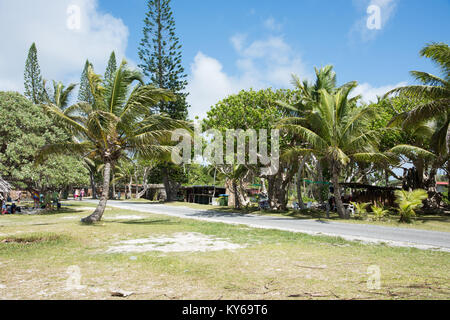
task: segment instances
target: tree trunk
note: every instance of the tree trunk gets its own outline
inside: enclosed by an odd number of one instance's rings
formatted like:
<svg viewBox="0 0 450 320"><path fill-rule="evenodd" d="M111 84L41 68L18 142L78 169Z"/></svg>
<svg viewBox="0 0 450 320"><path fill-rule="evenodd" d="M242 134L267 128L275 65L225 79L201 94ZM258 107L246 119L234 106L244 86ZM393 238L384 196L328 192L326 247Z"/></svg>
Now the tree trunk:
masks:
<svg viewBox="0 0 450 320"><path fill-rule="evenodd" d="M261 178L260 181L261 179L261 193L265 194L266 195L267 195L266 180L265 178Z"/></svg>
<svg viewBox="0 0 450 320"><path fill-rule="evenodd" d="M332 172L332 176L334 191L335 202L338 214L340 218L344 219L348 219L348 216L344 208L343 203L341 197L340 187L339 180L339 169L335 163L331 162L330 165Z"/></svg>
<svg viewBox="0 0 450 320"><path fill-rule="evenodd" d="M135 175L136 188L135 195L135 199L137 199L139 192L139 183L138 178L136 172Z"/></svg>
<svg viewBox="0 0 450 320"><path fill-rule="evenodd" d="M136 195L136 199L141 199L147 193L148 189L148 181L147 183L149 168L145 168L144 170L143 181L143 190L139 193Z"/></svg>
<svg viewBox="0 0 450 320"><path fill-rule="evenodd" d="M97 199L96 186L94 175L91 171L90 173L90 181L92 192L92 199Z"/></svg>
<svg viewBox="0 0 450 320"><path fill-rule="evenodd" d="M302 194L302 186L303 182L304 182L302 173L307 160L307 157L304 157L301 162L298 170L297 185L297 197L299 206L301 210L305 210L307 208L306 207L303 201Z"/></svg>
<svg viewBox="0 0 450 320"><path fill-rule="evenodd" d="M87 217L82 219L81 222L84 223L88 224L100 221L101 220L105 210L108 198L109 198L110 177L111 171L111 164L112 163L109 162L105 163L104 171L103 184L102 194L98 205L93 214Z"/></svg>
<svg viewBox="0 0 450 320"><path fill-rule="evenodd" d="M163 177L163 181L166 193L166 201L170 201L169 202L177 200L178 190L180 186L180 184L175 182L170 179L168 170L167 168L163 168L162 173Z"/></svg>
<svg viewBox="0 0 450 320"><path fill-rule="evenodd" d="M287 207L286 186L283 180L283 176L281 172L280 172L275 175L268 177L268 194L270 206L272 210L279 211L286 211Z"/></svg>
<svg viewBox="0 0 450 320"><path fill-rule="evenodd" d="M116 194L115 183L113 183L112 186L112 198L115 199L116 198Z"/></svg>
<svg viewBox="0 0 450 320"><path fill-rule="evenodd" d="M447 163L447 179L448 183L447 187L448 193L447 198L450 202L450 160L448 160Z"/></svg>
<svg viewBox="0 0 450 320"><path fill-rule="evenodd" d="M232 184L234 195L234 205L235 209L240 209L241 206L240 205L238 190L237 184L235 179L232 180Z"/></svg>
<svg viewBox="0 0 450 320"><path fill-rule="evenodd" d="M305 210L306 208L306 207L303 201L302 192L302 188L303 180L301 175L299 174L297 181L297 194L298 204L301 210Z"/></svg>
<svg viewBox="0 0 450 320"><path fill-rule="evenodd" d="M132 197L132 176L130 176L130 180L128 186L128 199L130 199L131 201Z"/></svg>

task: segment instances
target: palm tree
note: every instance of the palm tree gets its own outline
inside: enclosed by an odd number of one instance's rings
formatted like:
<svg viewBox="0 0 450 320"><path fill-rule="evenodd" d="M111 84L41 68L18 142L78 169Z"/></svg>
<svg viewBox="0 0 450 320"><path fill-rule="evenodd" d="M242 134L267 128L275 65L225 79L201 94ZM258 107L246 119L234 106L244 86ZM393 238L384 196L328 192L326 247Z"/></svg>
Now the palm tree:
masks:
<svg viewBox="0 0 450 320"><path fill-rule="evenodd" d="M135 173L136 167L132 160L126 157L120 159L118 163L115 167L113 178L114 183L116 182L123 181L126 183L126 187L125 198L130 200L132 197L132 191L133 177Z"/></svg>
<svg viewBox="0 0 450 320"><path fill-rule="evenodd" d="M299 94L297 103L292 105L282 101L277 101L276 103L285 109L284 114L288 122L293 119L305 116L307 112L310 112L315 104L319 103L320 97L319 91L323 89L330 93L336 92L337 77L332 65L328 65L319 69L315 68L316 80L312 85L306 80L301 81L296 75L293 75L292 82ZM304 168L310 157L300 154L288 146L287 152L284 153L283 158L291 160L297 158L299 163L297 177L297 198L301 209L305 209L306 207L302 199L302 190L303 178L302 173ZM319 181L323 180L320 161L317 161L317 174ZM298 142L297 147L301 145L306 146L306 142L300 141Z"/></svg>
<svg viewBox="0 0 450 320"><path fill-rule="evenodd" d="M53 81L53 93L49 94L46 88L46 82L44 79L44 96L47 103L52 104L58 107L63 111L68 107L69 101L70 96L73 92L77 85L75 84L71 84L65 88L64 83L60 82Z"/></svg>
<svg viewBox="0 0 450 320"><path fill-rule="evenodd" d="M442 123L440 130L436 133L435 140L436 146L440 153L448 153L450 146L450 76L450 49L448 45L444 43L432 43L423 48L420 53L422 57L430 58L439 68L443 76L442 78L426 72L416 71L411 71L411 75L418 81L422 83L421 85L414 85L396 88L385 95L388 96L398 94L411 98L420 99L426 101L412 110L399 116L403 121L403 127L411 127L428 120L437 119Z"/></svg>
<svg viewBox="0 0 450 320"><path fill-rule="evenodd" d="M139 154L144 157L153 158L168 156L171 150L169 144L172 131L178 128L188 128L187 122L173 120L161 114L152 114L149 108L160 102L173 100L174 96L171 92L149 85L145 85L140 72L128 68L125 59L104 88L101 77L95 73L91 65L88 69L88 80L94 99L94 103L79 102L67 108L64 112L58 107L52 104L44 105L45 110L63 124L71 134L72 140L57 144L47 146L42 149L38 158L40 160L50 153L80 154L86 157L101 159L104 166L103 173L103 188L99 203L93 214L83 219L82 222L89 223L100 221L103 215L108 198L110 185L111 170L118 161L126 155ZM137 81L137 85L133 87L133 83Z"/></svg>
<svg viewBox="0 0 450 320"><path fill-rule="evenodd" d="M444 43L431 43L426 46L420 51L420 55L431 59L440 69L441 77L426 72L416 71L412 71L411 75L422 84L408 86L397 88L387 93L386 96L398 94L411 98L420 99L424 102L411 111L399 115L393 119L393 122L401 122L405 129L415 127L431 120L435 122L436 129L433 134L431 148L444 163L447 162L447 172L449 180L450 178L450 162L449 158L450 150L450 49L448 45ZM450 184L449 186L449 199L450 197Z"/></svg>
<svg viewBox="0 0 450 320"><path fill-rule="evenodd" d="M348 214L345 212L341 198L339 178L341 170L352 161L387 161L388 157L380 153L377 148L377 132L369 129L369 123L375 115L375 110L369 106L357 107L356 103L359 97L349 98L351 91L357 86L357 82L350 82L339 88L329 91L324 88L319 89L317 99L307 99L303 105L300 116L289 117L282 120L279 125L280 128L300 137L302 145L293 148L289 151L301 154L313 154L327 162L331 173L337 210L340 218L348 218Z"/></svg>

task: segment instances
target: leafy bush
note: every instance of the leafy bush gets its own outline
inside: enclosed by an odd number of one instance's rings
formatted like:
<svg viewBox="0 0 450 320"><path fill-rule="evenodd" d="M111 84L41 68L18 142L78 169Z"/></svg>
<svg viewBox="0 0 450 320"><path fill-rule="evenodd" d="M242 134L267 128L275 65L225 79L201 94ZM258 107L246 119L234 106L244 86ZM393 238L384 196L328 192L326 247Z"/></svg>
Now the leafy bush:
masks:
<svg viewBox="0 0 450 320"><path fill-rule="evenodd" d="M418 189L410 192L403 190L399 190L395 192L395 196L397 197L396 202L399 206L398 210L400 217L400 222L410 222L412 217L414 217L416 214L415 210L422 207L423 205L422 201L428 198L428 193L422 189Z"/></svg>
<svg viewBox="0 0 450 320"><path fill-rule="evenodd" d="M307 197L308 196L303 196L302 199L304 203L309 203L307 202L316 203L317 201L315 199Z"/></svg>
<svg viewBox="0 0 450 320"><path fill-rule="evenodd" d="M351 203L355 208L355 217L359 219L366 219L368 214L367 209L370 203L359 203L351 202Z"/></svg>
<svg viewBox="0 0 450 320"><path fill-rule="evenodd" d="M384 209L383 207L379 207L376 205L375 205L371 207L371 208L376 220L380 221L381 220L389 213L389 210Z"/></svg>
<svg viewBox="0 0 450 320"><path fill-rule="evenodd" d="M448 198L448 191L446 191L442 193L443 195L442 201L444 202L446 206L450 206L450 200Z"/></svg>

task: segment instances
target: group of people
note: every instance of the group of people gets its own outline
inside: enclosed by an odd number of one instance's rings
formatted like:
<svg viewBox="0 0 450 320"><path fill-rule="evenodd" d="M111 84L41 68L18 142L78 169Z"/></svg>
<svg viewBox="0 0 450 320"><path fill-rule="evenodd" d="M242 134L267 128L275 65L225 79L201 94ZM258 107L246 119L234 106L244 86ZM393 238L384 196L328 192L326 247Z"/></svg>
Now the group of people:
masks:
<svg viewBox="0 0 450 320"><path fill-rule="evenodd" d="M80 189L76 189L74 192L74 199L77 200L82 201L85 195L85 191L84 189L78 190Z"/></svg>
<svg viewBox="0 0 450 320"><path fill-rule="evenodd" d="M55 191L53 192L47 191L49 192L41 193L33 192L34 209L39 209L39 208L43 209L52 210L55 208L59 209L61 205L60 202L60 197L59 193Z"/></svg>
<svg viewBox="0 0 450 320"><path fill-rule="evenodd" d="M2 199L1 208L1 213L2 215L9 214L14 214L18 212L21 212L21 208L16 205L13 201L11 205L7 205L7 201L3 200Z"/></svg>

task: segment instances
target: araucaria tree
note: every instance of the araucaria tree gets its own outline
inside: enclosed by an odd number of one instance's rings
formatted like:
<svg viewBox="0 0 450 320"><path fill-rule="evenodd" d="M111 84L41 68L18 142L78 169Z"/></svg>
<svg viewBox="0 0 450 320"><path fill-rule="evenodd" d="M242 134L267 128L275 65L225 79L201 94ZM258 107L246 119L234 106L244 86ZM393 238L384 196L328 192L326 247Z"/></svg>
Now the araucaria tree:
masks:
<svg viewBox="0 0 450 320"><path fill-rule="evenodd" d="M44 101L43 100L44 86L37 55L37 49L35 43L33 43L30 48L28 54L25 67L24 78L24 86L25 90L24 95L31 101L35 104L38 104Z"/></svg>
<svg viewBox="0 0 450 320"><path fill-rule="evenodd" d="M143 35L138 52L141 62L139 66L148 80L148 83L162 89L168 89L176 95L174 101L164 101L154 105L152 111L163 114L167 114L170 118L180 120L187 120L188 111L187 113L188 105L186 101L187 93L184 91L187 85L186 76L182 63L182 59L181 44L175 32L175 22L172 11L170 7L170 0L148 0L148 9L144 21ZM183 172L179 169L167 163L162 163L157 169L161 174L165 187L167 196L167 200L171 201L176 199L178 189Z"/></svg>
<svg viewBox="0 0 450 320"><path fill-rule="evenodd" d="M171 137L171 133L175 128L186 127L185 121L177 121L161 115L151 113L149 108L160 102L174 99L173 94L164 89L157 88L152 85L145 85L140 72L128 68L124 60L105 89L102 85L102 78L96 74L91 66L88 67L87 76L94 99L93 103L80 102L71 106L63 112L58 107L49 104L44 107L46 111L65 125L72 135L72 141L48 145L42 149L40 154L41 158L48 154L55 153L88 155L92 158L101 159L104 166L103 173L103 188L99 203L93 214L83 219L82 222L89 223L100 221L103 215L109 195L111 171L120 159L130 154L138 154L146 158L158 158L166 156L172 149L167 145ZM139 84L134 86L135 81Z"/></svg>
<svg viewBox="0 0 450 320"><path fill-rule="evenodd" d="M81 102L86 102L91 104L94 103L94 98L92 93L91 90L88 78L88 72L89 68L93 68L92 62L91 64L88 59L86 61L81 77L79 90L78 97L78 101Z"/></svg>
<svg viewBox="0 0 450 320"><path fill-rule="evenodd" d="M106 84L113 79L114 73L116 72L117 68L117 62L115 54L115 52L113 51L110 56L107 67L105 73L104 79L105 83Z"/></svg>

